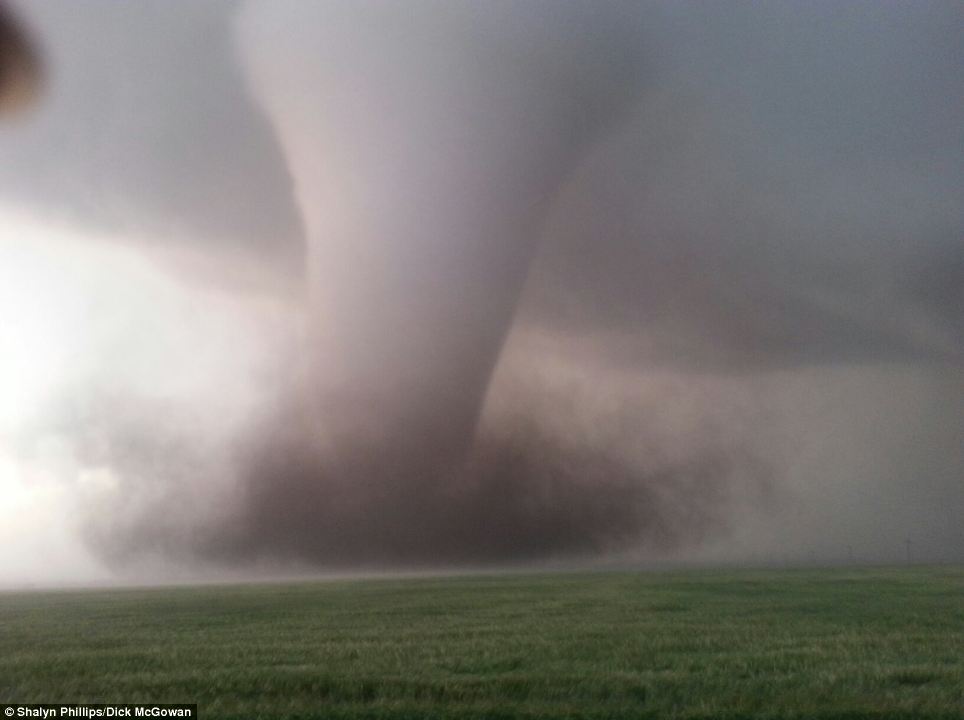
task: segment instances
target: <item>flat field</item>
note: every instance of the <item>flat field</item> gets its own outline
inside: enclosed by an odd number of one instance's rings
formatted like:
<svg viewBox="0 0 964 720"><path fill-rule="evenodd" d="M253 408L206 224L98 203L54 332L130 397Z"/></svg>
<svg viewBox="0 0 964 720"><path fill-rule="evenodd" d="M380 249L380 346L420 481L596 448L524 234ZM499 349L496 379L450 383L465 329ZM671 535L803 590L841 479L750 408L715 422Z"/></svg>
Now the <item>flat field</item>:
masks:
<svg viewBox="0 0 964 720"><path fill-rule="evenodd" d="M964 718L964 568L941 568L644 572L479 576L97 591L61 591L0 594L0 702L197 702L202 718L848 718Z"/></svg>

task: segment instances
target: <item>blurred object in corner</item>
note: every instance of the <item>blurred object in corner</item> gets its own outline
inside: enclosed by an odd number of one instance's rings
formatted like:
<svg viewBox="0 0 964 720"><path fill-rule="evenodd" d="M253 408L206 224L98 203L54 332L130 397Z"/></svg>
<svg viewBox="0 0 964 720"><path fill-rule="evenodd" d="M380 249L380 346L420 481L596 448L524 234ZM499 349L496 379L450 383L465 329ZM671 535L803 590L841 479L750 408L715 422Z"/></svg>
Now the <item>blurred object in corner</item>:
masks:
<svg viewBox="0 0 964 720"><path fill-rule="evenodd" d="M40 79L40 64L34 47L25 34L21 26L6 3L0 0L0 112L6 113L26 106L35 97Z"/></svg>

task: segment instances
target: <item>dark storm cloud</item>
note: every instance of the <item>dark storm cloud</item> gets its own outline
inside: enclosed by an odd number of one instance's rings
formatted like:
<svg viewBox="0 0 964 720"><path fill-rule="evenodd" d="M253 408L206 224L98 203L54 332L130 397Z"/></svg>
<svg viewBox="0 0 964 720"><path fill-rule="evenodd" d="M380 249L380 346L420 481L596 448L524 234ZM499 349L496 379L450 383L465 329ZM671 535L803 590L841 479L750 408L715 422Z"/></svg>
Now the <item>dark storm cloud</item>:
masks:
<svg viewBox="0 0 964 720"><path fill-rule="evenodd" d="M4 201L46 207L166 247L187 240L204 284L249 271L251 257L267 261L263 273L307 289L305 331L277 340L277 374L250 378L266 401L231 438L212 440L212 419L191 423L199 401L180 397L173 412L137 398L92 405L92 419L71 421L69 435L91 421L103 430L98 464L112 468L122 485L91 534L103 555L123 564L155 552L182 562L305 562L327 567L509 562L594 555L637 547L655 558L723 544L761 514L787 524L788 558L822 536L844 543L821 520L843 505L866 538L881 539L898 523L918 528L936 508L960 507L960 456L952 451L961 398L964 145L964 51L956 34L962 10L955 3L730 3L723 5L521 2L304 3L282 0L234 4L94 3L84 9L50 0L30 10L60 77L36 123L3 147L0 187ZM869 440L873 428L899 436L880 407L901 387L935 452ZM929 545L933 557L957 556L964 538L942 524ZM742 535L743 546L773 558L780 527ZM942 404L920 389L932 380ZM855 492L881 497L847 505ZM836 427L839 446L822 437Z"/></svg>
<svg viewBox="0 0 964 720"><path fill-rule="evenodd" d="M538 325L559 325L561 334L584 333L624 361L738 370L823 362L928 359L959 363L964 351L959 295L964 176L964 54L953 29L961 9L953 4L769 3L676 8L674 43L663 46L659 68L630 122L603 142L558 202L528 289L526 313Z"/></svg>

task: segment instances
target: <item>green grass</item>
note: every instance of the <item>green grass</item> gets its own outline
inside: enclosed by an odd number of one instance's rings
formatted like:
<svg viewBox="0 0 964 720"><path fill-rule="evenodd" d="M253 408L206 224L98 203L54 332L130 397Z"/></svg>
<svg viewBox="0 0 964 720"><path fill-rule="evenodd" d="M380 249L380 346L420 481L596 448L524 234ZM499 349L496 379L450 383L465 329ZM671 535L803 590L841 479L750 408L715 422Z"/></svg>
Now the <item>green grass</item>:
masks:
<svg viewBox="0 0 964 720"><path fill-rule="evenodd" d="M202 718L308 717L345 718L964 718L964 568L910 568L898 569L516 575L181 588L0 594L0 702L198 702Z"/></svg>

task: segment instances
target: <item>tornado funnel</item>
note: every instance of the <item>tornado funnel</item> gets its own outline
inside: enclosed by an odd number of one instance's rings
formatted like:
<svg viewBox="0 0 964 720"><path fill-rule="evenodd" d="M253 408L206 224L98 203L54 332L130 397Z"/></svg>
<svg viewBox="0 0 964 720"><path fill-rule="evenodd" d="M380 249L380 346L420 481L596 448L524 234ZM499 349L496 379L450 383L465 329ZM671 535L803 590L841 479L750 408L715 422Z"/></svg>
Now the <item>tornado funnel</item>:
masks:
<svg viewBox="0 0 964 720"><path fill-rule="evenodd" d="M289 164L307 231L311 396L325 432L373 441L379 448L422 460L457 458L471 437L489 379L513 314L547 208L576 157L600 126L613 120L627 100L626 83L635 70L635 47L620 10L594 14L588 2L477 3L424 0L412 3L255 3L243 18L242 33L254 91L274 123Z"/></svg>

